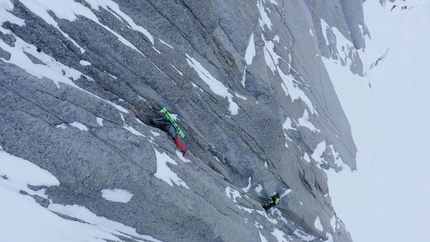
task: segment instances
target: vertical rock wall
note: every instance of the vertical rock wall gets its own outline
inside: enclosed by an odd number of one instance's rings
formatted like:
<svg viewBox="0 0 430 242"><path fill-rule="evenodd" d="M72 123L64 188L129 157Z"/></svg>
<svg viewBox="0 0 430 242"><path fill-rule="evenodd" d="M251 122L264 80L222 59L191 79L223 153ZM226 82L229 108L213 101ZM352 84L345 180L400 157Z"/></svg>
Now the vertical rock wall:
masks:
<svg viewBox="0 0 430 242"><path fill-rule="evenodd" d="M357 0L339 1L264 0L250 1L194 1L190 0L162 1L63 1L71 6L69 11L46 7L37 9L25 2L14 0L7 7L9 19L2 19L0 41L0 113L0 145L5 151L28 160L52 173L60 182L60 186L46 189L52 203L82 205L98 215L135 228L141 233L163 241L260 241L263 237L268 241L275 241L278 233L287 241L351 241L349 235L331 204L325 169L355 169L356 150L349 126L321 58L333 58L350 67L351 71L361 74L363 69L356 49L364 48L362 2ZM178 122L186 134L184 141L190 153L185 160L175 149L174 143L167 134L150 125L150 119L161 116L159 111L165 105L178 117ZM105 200L100 194L102 189L123 188L135 195L126 205ZM281 203L267 215L261 205L261 198L275 192L282 194ZM163 163L175 176L171 180L159 178Z"/></svg>

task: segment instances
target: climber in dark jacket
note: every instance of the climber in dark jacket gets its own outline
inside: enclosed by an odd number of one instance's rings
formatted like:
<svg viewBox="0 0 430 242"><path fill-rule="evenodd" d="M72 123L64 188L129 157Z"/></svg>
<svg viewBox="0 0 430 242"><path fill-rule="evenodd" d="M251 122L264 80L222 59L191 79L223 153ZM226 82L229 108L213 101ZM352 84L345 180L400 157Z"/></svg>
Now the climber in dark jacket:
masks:
<svg viewBox="0 0 430 242"><path fill-rule="evenodd" d="M280 200L280 198L278 194L277 193L273 195L269 198L270 203L266 205L263 205L263 208L267 211L272 207L278 204Z"/></svg>
<svg viewBox="0 0 430 242"><path fill-rule="evenodd" d="M182 143L181 142L179 135L179 134L176 129L172 124L170 121L165 118L160 118L156 119L152 119L152 123L158 128L168 133L173 139L175 143L177 148L180 149L184 157L185 157L187 153L187 149L185 145Z"/></svg>

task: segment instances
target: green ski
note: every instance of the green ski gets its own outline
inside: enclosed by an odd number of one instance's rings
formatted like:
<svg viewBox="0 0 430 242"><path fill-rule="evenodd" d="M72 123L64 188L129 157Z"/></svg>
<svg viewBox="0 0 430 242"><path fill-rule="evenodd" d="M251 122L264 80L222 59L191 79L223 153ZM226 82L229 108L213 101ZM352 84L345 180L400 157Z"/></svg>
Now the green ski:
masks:
<svg viewBox="0 0 430 242"><path fill-rule="evenodd" d="M176 129L182 138L185 138L185 135L176 122L171 116L169 112L166 107L163 107L162 110L166 116L166 117L172 124Z"/></svg>

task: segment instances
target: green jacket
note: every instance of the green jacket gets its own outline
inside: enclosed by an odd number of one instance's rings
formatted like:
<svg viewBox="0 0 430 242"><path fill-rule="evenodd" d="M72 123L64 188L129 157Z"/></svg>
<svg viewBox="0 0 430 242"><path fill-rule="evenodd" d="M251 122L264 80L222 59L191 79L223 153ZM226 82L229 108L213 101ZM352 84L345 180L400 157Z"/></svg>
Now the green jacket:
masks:
<svg viewBox="0 0 430 242"><path fill-rule="evenodd" d="M271 203L274 204L278 205L277 204L279 203L280 199L276 193L275 195L273 195L269 198Z"/></svg>

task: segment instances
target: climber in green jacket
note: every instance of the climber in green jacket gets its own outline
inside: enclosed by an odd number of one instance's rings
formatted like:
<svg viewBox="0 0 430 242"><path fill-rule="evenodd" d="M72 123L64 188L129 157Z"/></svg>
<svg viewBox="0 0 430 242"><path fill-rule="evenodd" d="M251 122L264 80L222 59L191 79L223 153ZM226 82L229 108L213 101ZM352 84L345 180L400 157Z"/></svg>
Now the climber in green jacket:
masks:
<svg viewBox="0 0 430 242"><path fill-rule="evenodd" d="M270 203L265 205L263 205L263 208L267 211L272 207L278 204L280 200L280 198L278 194L279 193L276 193L269 198Z"/></svg>

